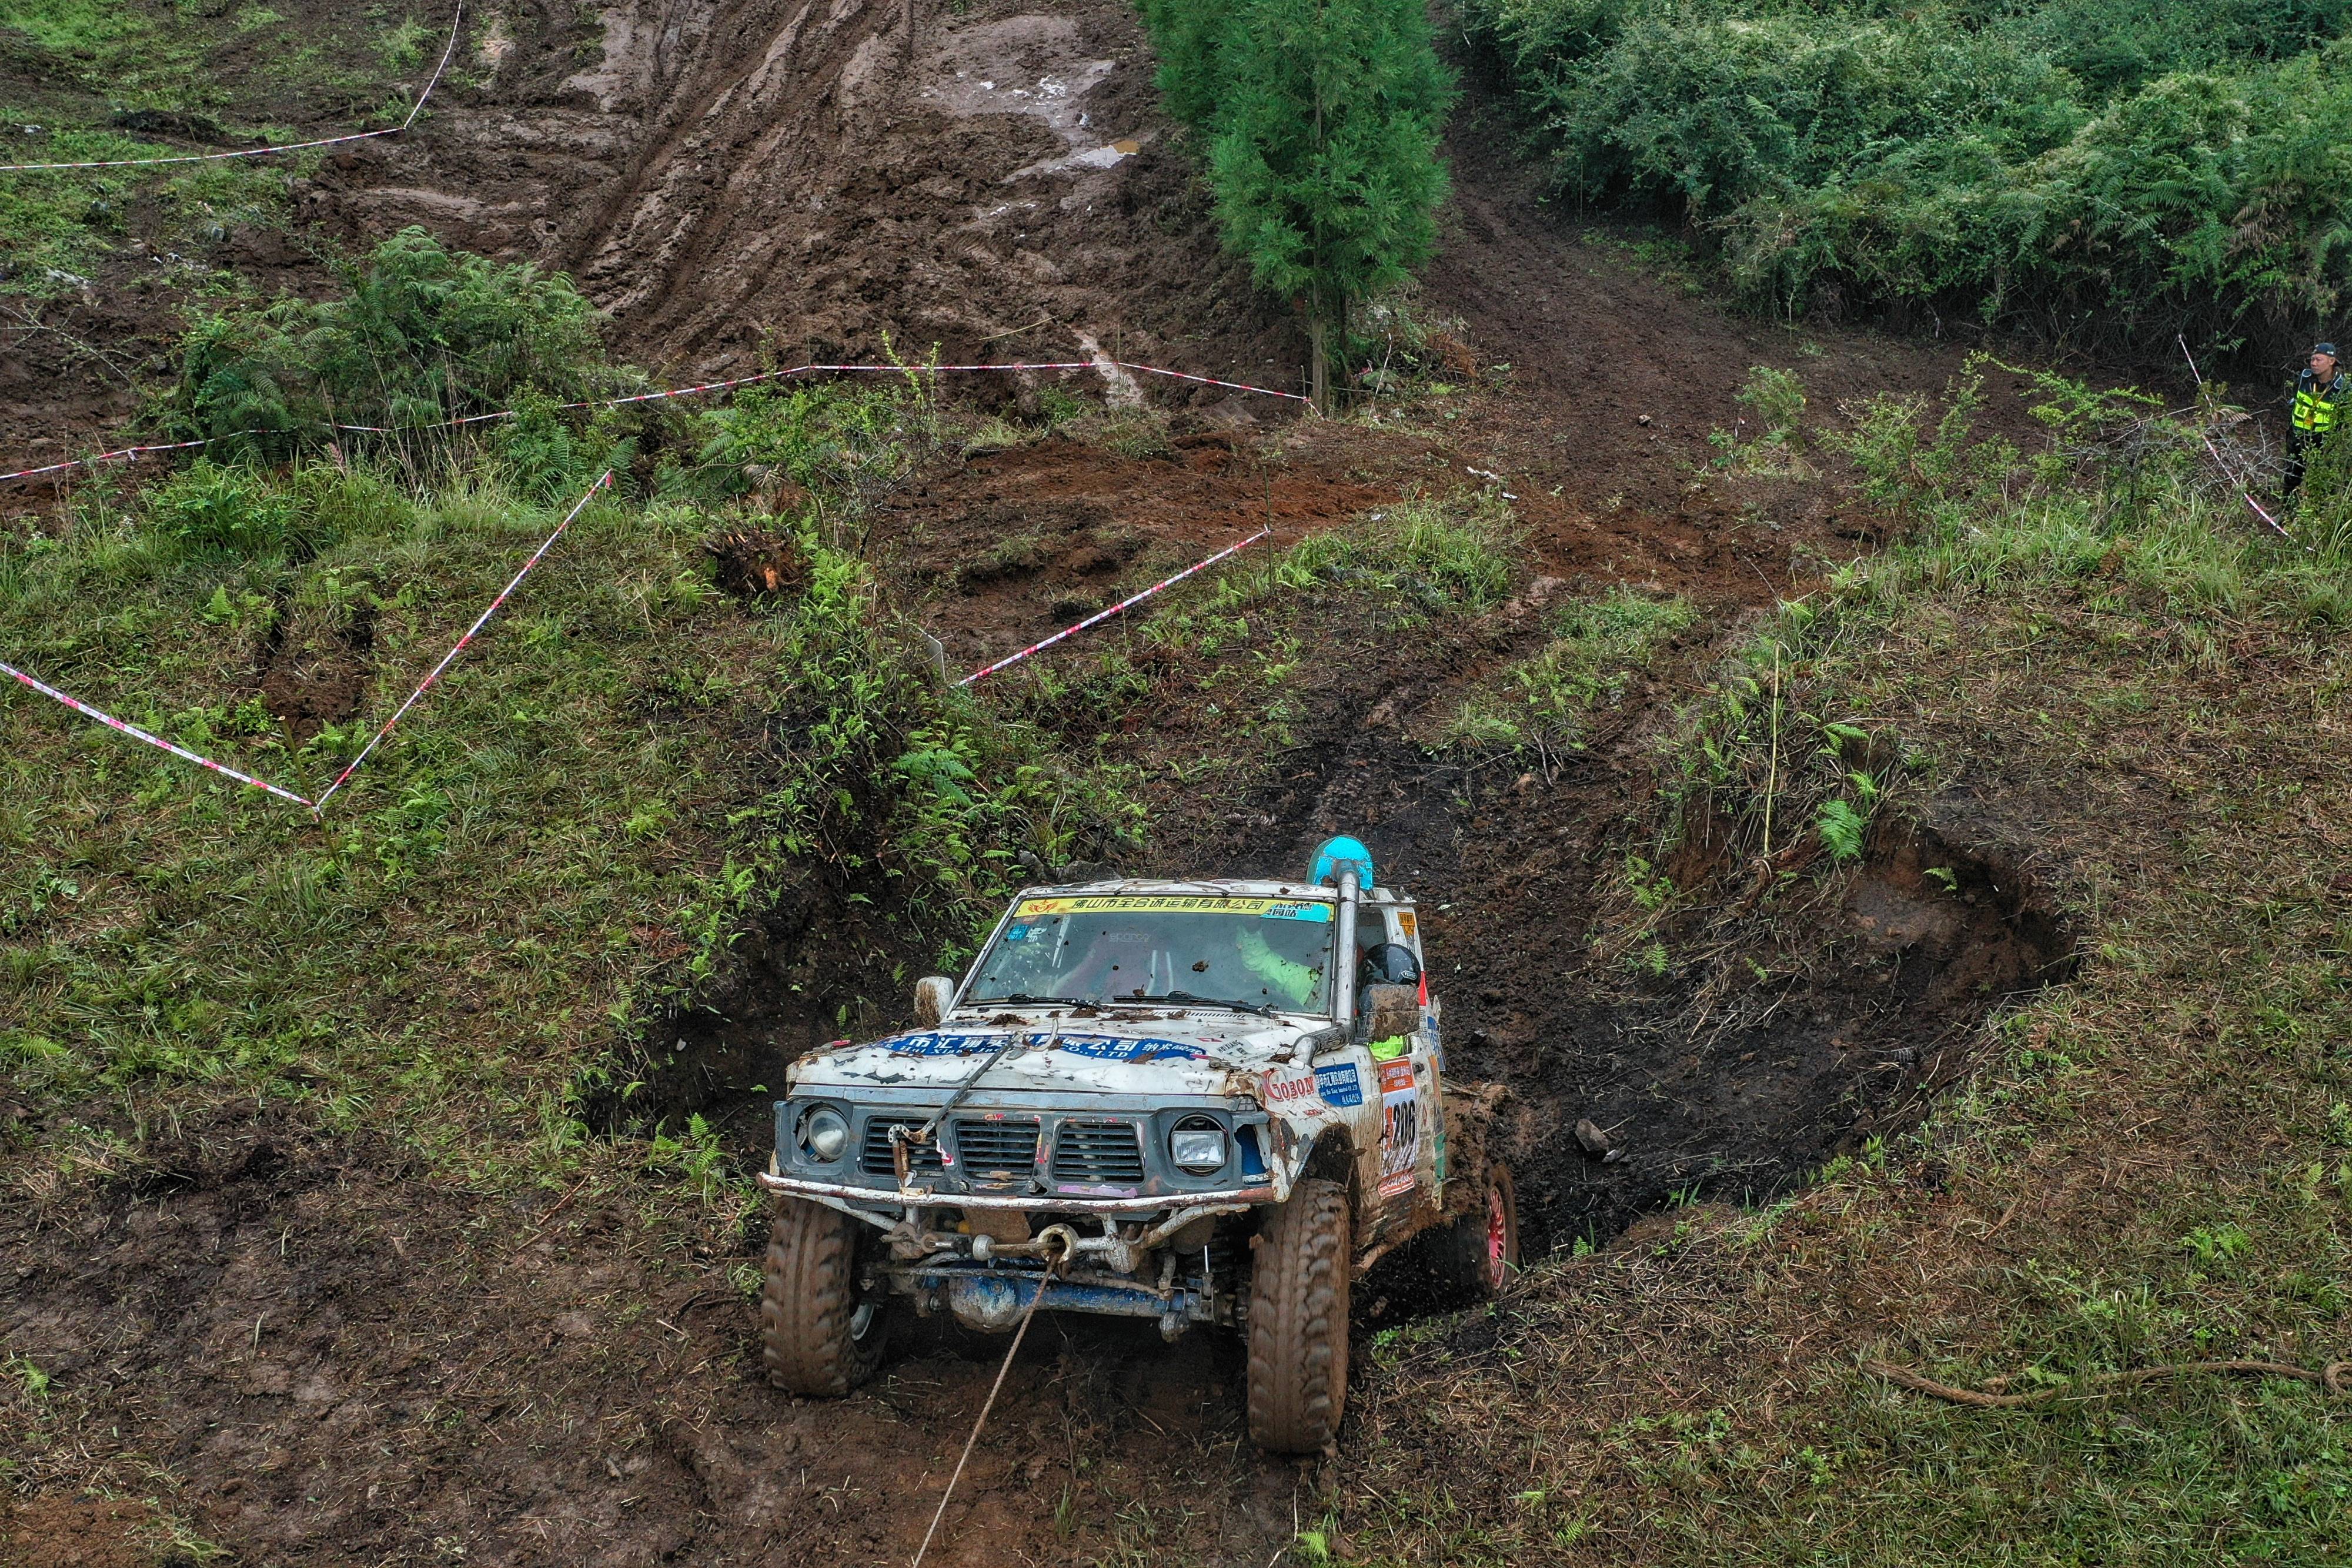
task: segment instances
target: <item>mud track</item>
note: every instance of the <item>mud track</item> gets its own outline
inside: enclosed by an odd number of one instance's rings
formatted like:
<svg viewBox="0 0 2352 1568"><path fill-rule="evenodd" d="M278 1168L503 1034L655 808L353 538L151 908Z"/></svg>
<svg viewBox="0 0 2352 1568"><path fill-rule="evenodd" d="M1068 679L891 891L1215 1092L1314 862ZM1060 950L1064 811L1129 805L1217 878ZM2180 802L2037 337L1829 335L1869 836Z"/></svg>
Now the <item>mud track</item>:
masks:
<svg viewBox="0 0 2352 1568"><path fill-rule="evenodd" d="M1297 340L1218 247L1208 214L1160 113L1133 13L1107 4L1041 11L744 0L717 5L639 0L584 26L575 9L543 4L506 12L486 84L467 111L441 116L403 146L371 145L336 160L301 200L321 230L362 242L414 221L472 248L566 268L613 317L622 350L644 362L712 371L751 365L763 347L788 358L877 355L887 340L915 358L937 347L950 359L1165 358L1194 371L1290 384L1297 376Z"/></svg>
<svg viewBox="0 0 2352 1568"><path fill-rule="evenodd" d="M1883 531L1833 483L1727 476L1706 463L1750 363L1799 370L1824 410L1843 396L1939 389L1959 352L1848 332L1781 332L1727 316L1538 206L1475 96L1452 146L1459 195L1426 303L1462 320L1471 377L1499 386L1417 434L1269 419L1255 405L1195 394L1173 451L1133 457L1062 443L941 459L877 512L872 545L905 599L960 662L1018 646L1147 561L1184 559L1271 515L1284 541L1414 488L1495 475L1514 495L1538 588L1406 651L1331 624L1304 652L1299 747L1235 799L1199 799L1157 766L1231 745L1215 715L1164 692L1112 744L1147 769L1156 870L1289 866L1327 831L1359 831L1423 901L1458 1067L1517 1089L1523 1206L1538 1239L1603 1237L1671 1194L1763 1195L1912 1112L2005 992L2063 974L2064 925L2032 891L2034 847L1968 803L1873 843L1868 872L1819 916L1780 985L1738 982L1744 946L1638 995L1593 967L1596 870L1650 789L1647 737L1747 616ZM755 1236L684 1246L625 1207L560 1210L558 1194L489 1200L427 1174L394 1147L255 1118L184 1131L153 1174L0 1219L17 1271L0 1330L88 1406L89 1468L20 1470L24 1490L58 1498L110 1467L162 1466L199 1528L252 1563L706 1563L904 1562L984 1395L1001 1343L933 1336L896 1354L875 1386L839 1405L791 1402L764 1386L737 1271L757 1256ZM1224 260L1155 105L1130 12L1110 0L1040 12L919 8L912 69L897 6L640 3L589 24L544 3L468 26L479 85L407 142L339 158L301 195L312 233L354 241L415 221L460 244L572 267L636 358L708 374L783 356L939 344L951 356L1165 358L1188 370L1295 379L1295 331ZM1255 1458L1244 1441L1234 1347L1198 1334L1171 1350L1147 1327L1070 1321L1034 1333L932 1561L975 1567L1122 1558L1263 1564L1293 1537L1315 1468ZM1571 760L1537 772L1434 762L1413 740L1417 721L1540 641L1544 592L1613 581L1687 594L1704 617ZM905 960L844 888L814 885L784 910L709 1014L680 1022L678 1064L653 1102L707 1111L747 1165L763 1158L755 1092ZM326 720L362 642L352 628L318 628L257 656L265 692L289 719ZM1384 1274L1360 1294L1364 1327L1410 1310L1409 1280ZM1957 869L1964 913L1921 895L1927 865ZM1606 1130L1618 1159L1585 1152L1568 1131L1580 1118Z"/></svg>

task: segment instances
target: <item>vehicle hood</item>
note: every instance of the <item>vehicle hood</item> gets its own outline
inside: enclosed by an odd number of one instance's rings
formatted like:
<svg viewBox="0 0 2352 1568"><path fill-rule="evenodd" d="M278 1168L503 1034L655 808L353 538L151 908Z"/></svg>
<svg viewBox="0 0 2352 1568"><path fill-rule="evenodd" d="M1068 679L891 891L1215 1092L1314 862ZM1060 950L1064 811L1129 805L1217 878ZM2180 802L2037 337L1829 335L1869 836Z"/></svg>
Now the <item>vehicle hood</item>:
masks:
<svg viewBox="0 0 2352 1568"><path fill-rule="evenodd" d="M991 1092L1226 1094L1237 1092L1236 1073L1254 1081L1268 1070L1291 1061L1302 1041L1330 1030L1328 1019L1267 1019L1214 1009L1108 1011L1091 1017L1023 1012L952 1018L937 1028L906 1031L864 1044L836 1046L803 1058L790 1070L793 1092L870 1086L951 1089L963 1083L989 1055L1013 1037L1020 1039L977 1087Z"/></svg>

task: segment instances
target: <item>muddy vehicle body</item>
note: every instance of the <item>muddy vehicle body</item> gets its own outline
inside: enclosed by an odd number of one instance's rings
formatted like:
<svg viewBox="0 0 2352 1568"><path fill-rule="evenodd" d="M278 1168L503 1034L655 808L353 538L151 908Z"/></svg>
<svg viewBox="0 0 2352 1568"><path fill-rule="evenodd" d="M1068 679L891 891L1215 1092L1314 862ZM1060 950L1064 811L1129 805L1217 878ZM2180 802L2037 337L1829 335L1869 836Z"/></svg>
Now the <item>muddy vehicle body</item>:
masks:
<svg viewBox="0 0 2352 1568"><path fill-rule="evenodd" d="M918 1030L809 1055L794 1064L776 1113L776 1156L762 1184L779 1197L762 1301L763 1351L772 1381L803 1396L845 1394L878 1364L893 1306L948 1314L978 1330L1011 1330L1035 1308L1153 1319L1171 1340L1194 1326L1239 1331L1248 1343L1250 1430L1262 1447L1311 1452L1333 1440L1345 1405L1350 1283L1387 1253L1415 1240L1455 1291L1492 1294L1517 1261L1510 1174L1484 1154L1496 1095L1445 1081L1438 1002L1423 976L1419 921L1411 900L1373 883L1369 855L1351 840L1327 844L1308 881L1118 881L1025 890L1016 897L961 983L935 977L917 987Z"/></svg>

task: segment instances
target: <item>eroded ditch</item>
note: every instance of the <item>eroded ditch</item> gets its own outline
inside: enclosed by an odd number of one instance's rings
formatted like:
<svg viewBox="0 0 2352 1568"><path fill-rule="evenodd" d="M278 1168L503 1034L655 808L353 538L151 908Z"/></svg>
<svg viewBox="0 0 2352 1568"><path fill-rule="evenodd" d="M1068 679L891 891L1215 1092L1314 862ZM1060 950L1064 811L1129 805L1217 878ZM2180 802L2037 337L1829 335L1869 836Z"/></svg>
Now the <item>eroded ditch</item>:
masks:
<svg viewBox="0 0 2352 1568"><path fill-rule="evenodd" d="M1511 1087L1522 1218L1530 1251L1610 1239L1644 1214L1680 1201L1769 1202L1833 1158L1915 1124L1937 1093L1967 1071L1988 1016L2021 994L2069 978L2076 963L2071 925L2029 869L2030 845L1991 842L1960 801L1882 816L1859 862L1759 913L1750 867L1732 863L1703 822L1674 862L1694 897L1652 936L1679 958L1656 977L1628 970L1603 915L1599 880L1646 810L1647 772L1632 742L1649 715L1631 710L1545 783L1534 770L1434 761L1378 716L1410 685L1366 665L1321 693L1306 737L1246 799L1198 801L1190 819L1162 814L1151 852L1115 870L1133 874L1258 874L1301 861L1326 834L1354 831L1421 901L1455 1071ZM656 1026L644 1091L603 1107L606 1125L637 1127L698 1112L714 1122L745 1169L766 1163L766 1107L793 1058L832 1039L898 1021L906 1008L892 977L936 969L877 906L816 879L773 910L724 992ZM1423 687L1453 680L1443 657L1431 660Z"/></svg>

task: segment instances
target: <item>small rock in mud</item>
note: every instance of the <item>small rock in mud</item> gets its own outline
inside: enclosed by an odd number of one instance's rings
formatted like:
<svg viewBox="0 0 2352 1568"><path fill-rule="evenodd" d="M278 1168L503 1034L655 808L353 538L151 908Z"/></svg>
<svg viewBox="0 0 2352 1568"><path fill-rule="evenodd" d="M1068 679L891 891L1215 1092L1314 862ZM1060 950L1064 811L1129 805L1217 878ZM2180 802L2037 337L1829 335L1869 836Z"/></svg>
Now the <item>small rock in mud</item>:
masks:
<svg viewBox="0 0 2352 1568"><path fill-rule="evenodd" d="M1580 1118L1575 1124L1574 1134L1580 1146L1590 1155L1603 1159L1616 1152L1614 1146L1607 1134L1591 1118Z"/></svg>

